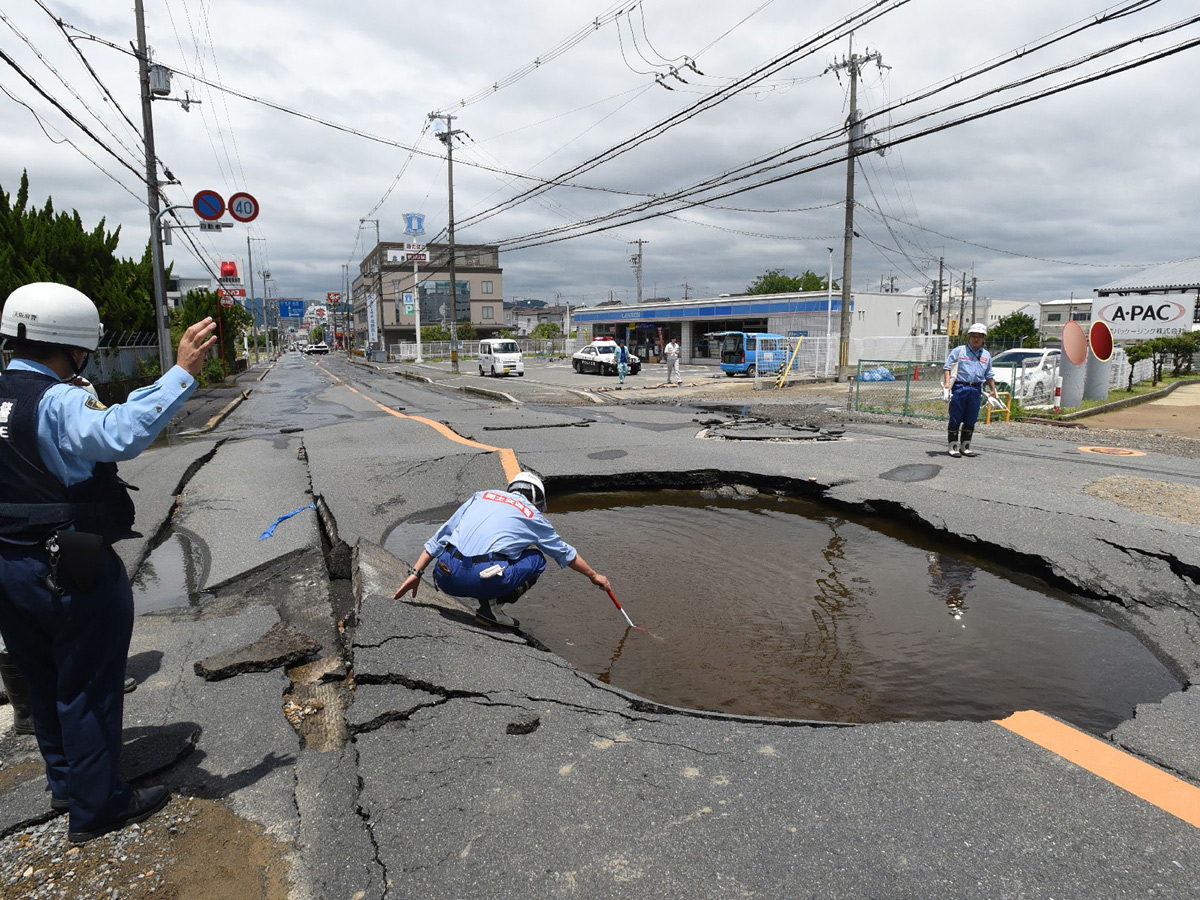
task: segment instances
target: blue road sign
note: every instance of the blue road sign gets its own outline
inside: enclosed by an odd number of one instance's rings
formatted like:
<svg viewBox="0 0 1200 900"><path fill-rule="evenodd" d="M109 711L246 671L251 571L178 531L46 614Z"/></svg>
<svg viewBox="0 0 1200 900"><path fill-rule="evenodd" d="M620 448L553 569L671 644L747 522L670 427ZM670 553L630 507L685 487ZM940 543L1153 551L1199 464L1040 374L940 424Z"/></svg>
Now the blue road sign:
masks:
<svg viewBox="0 0 1200 900"><path fill-rule="evenodd" d="M211 221L219 219L225 211L225 200L215 191L206 189L199 192L193 198L193 209L200 218Z"/></svg>
<svg viewBox="0 0 1200 900"><path fill-rule="evenodd" d="M424 223L425 215L420 213L404 213L404 217L406 224L405 233L411 235L415 236L424 234Z"/></svg>
<svg viewBox="0 0 1200 900"><path fill-rule="evenodd" d="M305 306L304 300L279 300L279 314L281 318L303 318Z"/></svg>

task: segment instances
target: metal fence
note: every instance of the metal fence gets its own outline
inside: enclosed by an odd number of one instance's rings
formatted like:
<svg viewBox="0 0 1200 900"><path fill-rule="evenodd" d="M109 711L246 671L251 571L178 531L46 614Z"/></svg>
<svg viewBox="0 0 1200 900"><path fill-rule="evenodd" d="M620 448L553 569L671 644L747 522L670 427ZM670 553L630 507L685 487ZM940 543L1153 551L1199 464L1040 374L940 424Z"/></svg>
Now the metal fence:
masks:
<svg viewBox="0 0 1200 900"><path fill-rule="evenodd" d="M945 419L948 415L947 405L942 398L942 376L944 361L864 360L859 361L854 381L851 385L851 399L853 410L895 414L920 418Z"/></svg>
<svg viewBox="0 0 1200 900"><path fill-rule="evenodd" d="M945 419L949 415L941 390L944 361L927 362L906 360L864 359L859 362L851 391L851 405L855 410L886 413L923 418ZM1024 405L1050 407L1054 401L1054 388L1059 372L1058 357L1054 356L1046 365L1002 366L994 369L998 389ZM1116 348L1109 372L1109 390L1119 390L1127 388L1132 368L1134 384L1152 378L1152 361L1144 360L1130 365L1122 349Z"/></svg>

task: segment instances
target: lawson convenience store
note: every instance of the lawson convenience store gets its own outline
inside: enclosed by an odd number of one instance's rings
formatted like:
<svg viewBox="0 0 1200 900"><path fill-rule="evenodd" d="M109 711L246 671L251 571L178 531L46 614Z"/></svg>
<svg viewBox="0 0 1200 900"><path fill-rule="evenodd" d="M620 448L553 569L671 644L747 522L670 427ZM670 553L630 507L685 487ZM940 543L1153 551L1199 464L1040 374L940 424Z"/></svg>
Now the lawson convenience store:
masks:
<svg viewBox="0 0 1200 900"><path fill-rule="evenodd" d="M774 332L793 337L824 337L838 332L842 298L821 292L754 296L593 307L574 311L572 318L581 331L580 341L606 337L624 340L639 357L652 362L661 359L663 346L672 338L681 344L681 360L695 364L719 364L720 342L706 338L707 334L725 331Z"/></svg>

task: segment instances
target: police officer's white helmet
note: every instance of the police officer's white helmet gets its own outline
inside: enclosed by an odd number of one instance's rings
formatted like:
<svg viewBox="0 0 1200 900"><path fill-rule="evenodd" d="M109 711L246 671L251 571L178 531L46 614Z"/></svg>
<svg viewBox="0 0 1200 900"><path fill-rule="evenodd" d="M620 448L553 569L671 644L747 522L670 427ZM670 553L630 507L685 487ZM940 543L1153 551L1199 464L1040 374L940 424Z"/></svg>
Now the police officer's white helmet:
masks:
<svg viewBox="0 0 1200 900"><path fill-rule="evenodd" d="M540 511L544 512L546 508L546 494L543 482L537 475L527 471L522 471L509 482L507 492L519 494L527 498Z"/></svg>
<svg viewBox="0 0 1200 900"><path fill-rule="evenodd" d="M982 323L974 323L967 329L967 335L976 334L987 335L987 327Z"/></svg>
<svg viewBox="0 0 1200 900"><path fill-rule="evenodd" d="M92 351L96 350L103 332L97 308L93 301L80 291L67 285L49 282L36 282L19 287L9 295L0 314L0 335L20 340L60 345Z"/></svg>

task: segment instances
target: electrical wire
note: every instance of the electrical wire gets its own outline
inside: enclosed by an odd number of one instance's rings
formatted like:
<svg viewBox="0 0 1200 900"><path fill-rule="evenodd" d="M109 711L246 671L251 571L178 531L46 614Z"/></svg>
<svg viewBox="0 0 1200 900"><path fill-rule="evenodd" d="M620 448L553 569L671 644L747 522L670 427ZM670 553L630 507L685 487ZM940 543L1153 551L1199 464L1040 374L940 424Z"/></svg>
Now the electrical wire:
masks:
<svg viewBox="0 0 1200 900"><path fill-rule="evenodd" d="M831 148L819 148L749 171L751 164L741 168L733 178L727 173L704 182L667 194L646 203L638 204L575 224L579 236L612 227L620 227L655 216L653 207L681 203L680 209L698 205L691 197L705 191L726 189L707 200L721 199L844 162L845 156L812 162L796 170L737 187L729 187L736 182L764 175L772 170L813 159ZM1071 79L980 110L965 112L953 119L919 128L911 133L883 141L877 146L884 148L899 145L1002 112L1146 65L1200 45L1200 39L1192 39L1107 68ZM1068 63L1052 67L1010 84L1023 85L1095 59L1146 39L1146 34L1119 43ZM1005 86L981 92L966 100L957 101L937 110L919 113L900 123L897 127L914 124L1010 88ZM500 242L509 250L541 245L543 238L563 239L561 230L545 229ZM1147 34L1158 36L1179 29L1200 19L1196 17ZM787 149L792 150L813 143L814 138ZM622 220L610 225L604 223L614 219ZM590 229L595 224L603 227Z"/></svg>

